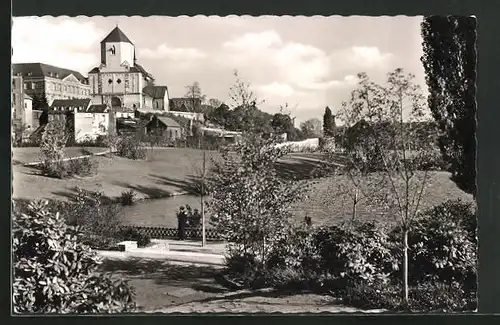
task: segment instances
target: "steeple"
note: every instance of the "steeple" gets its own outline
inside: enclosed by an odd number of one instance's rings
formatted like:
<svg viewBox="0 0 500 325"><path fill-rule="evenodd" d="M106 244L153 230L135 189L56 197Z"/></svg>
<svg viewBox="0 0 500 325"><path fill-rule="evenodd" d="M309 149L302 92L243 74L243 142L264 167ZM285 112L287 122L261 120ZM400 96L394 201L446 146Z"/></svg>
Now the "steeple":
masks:
<svg viewBox="0 0 500 325"><path fill-rule="evenodd" d="M133 44L127 36L121 30L118 26L118 23L115 28L100 42L102 43L123 42L129 43L133 45Z"/></svg>

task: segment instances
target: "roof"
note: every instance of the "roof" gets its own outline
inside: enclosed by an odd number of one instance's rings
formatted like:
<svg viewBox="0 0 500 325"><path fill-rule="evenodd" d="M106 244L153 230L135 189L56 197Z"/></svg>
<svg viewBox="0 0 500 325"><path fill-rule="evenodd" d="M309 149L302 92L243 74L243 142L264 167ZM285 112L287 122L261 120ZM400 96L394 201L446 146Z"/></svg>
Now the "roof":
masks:
<svg viewBox="0 0 500 325"><path fill-rule="evenodd" d="M168 87L166 86L161 86L151 85L143 88L143 93L153 98L154 99L161 99L165 98L165 94L168 93Z"/></svg>
<svg viewBox="0 0 500 325"><path fill-rule="evenodd" d="M126 42L132 44L133 44L127 36L121 30L117 25L101 42L102 43L121 42Z"/></svg>
<svg viewBox="0 0 500 325"><path fill-rule="evenodd" d="M25 93L24 94L24 99L33 100L33 98Z"/></svg>
<svg viewBox="0 0 500 325"><path fill-rule="evenodd" d="M13 76L20 75L25 78L28 77L38 78L45 77L50 77L59 79L63 79L72 74L82 83L87 84L88 80L80 73L76 71L68 69L58 67L42 63L16 63L12 65Z"/></svg>
<svg viewBox="0 0 500 325"><path fill-rule="evenodd" d="M170 105L170 110L176 111L177 110L181 109L183 105L184 105L186 109L191 112L196 111L200 111L201 107L201 99L199 98L171 98L169 103ZM196 107L193 107L193 101L194 102L194 106Z"/></svg>
<svg viewBox="0 0 500 325"><path fill-rule="evenodd" d="M136 63L135 62L133 67L132 65L129 70L129 72L136 73L141 73L146 76L150 78L150 79L154 79L153 75L149 73L140 65ZM97 73L100 71L99 67L95 67L87 73L91 74L93 73Z"/></svg>
<svg viewBox="0 0 500 325"><path fill-rule="evenodd" d="M181 126L176 121L171 118L164 116L157 116L156 119L160 121L163 124L168 127L173 127L180 128Z"/></svg>
<svg viewBox="0 0 500 325"><path fill-rule="evenodd" d="M96 105L91 105L87 108L85 112L88 113L104 113L107 111L108 107L106 104L94 104Z"/></svg>
<svg viewBox="0 0 500 325"><path fill-rule="evenodd" d="M62 107L65 108L75 108L73 107L82 108L87 108L89 105L91 101L90 99L54 99L52 103L51 108L57 107L58 108Z"/></svg>

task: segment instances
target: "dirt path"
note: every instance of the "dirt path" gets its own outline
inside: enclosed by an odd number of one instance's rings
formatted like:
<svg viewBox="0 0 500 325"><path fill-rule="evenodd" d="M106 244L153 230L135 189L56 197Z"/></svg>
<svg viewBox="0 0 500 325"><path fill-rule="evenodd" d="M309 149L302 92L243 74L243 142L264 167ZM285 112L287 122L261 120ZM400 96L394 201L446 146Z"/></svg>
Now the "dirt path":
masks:
<svg viewBox="0 0 500 325"><path fill-rule="evenodd" d="M106 259L101 266L101 271L108 272L120 278L127 279L136 290L136 301L142 312L153 313L202 313L206 312L217 313L268 313L279 312L283 313L328 312L336 313L343 312L349 313L360 311L357 309L337 304L330 297L307 293L301 294L288 294L266 290L250 291L246 290L232 291L224 287L217 280L222 268L168 262L156 259L131 258L124 260L116 260Z"/></svg>

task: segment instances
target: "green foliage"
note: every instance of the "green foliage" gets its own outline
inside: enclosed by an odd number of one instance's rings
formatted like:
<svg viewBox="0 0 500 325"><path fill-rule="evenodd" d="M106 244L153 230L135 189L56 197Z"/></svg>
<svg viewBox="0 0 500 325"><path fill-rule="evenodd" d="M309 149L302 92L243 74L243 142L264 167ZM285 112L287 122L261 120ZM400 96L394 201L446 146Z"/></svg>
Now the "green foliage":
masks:
<svg viewBox="0 0 500 325"><path fill-rule="evenodd" d="M325 136L327 137L331 137L335 136L335 129L336 127L335 123L335 119L330 108L326 106L325 111L323 118L323 131Z"/></svg>
<svg viewBox="0 0 500 325"><path fill-rule="evenodd" d="M57 161L43 160L38 167L42 174L49 177L59 178L61 179L69 177L78 176L87 176L96 175L98 168L98 162L88 157L83 158L66 160L67 161Z"/></svg>
<svg viewBox="0 0 500 325"><path fill-rule="evenodd" d="M475 166L476 154L476 113L477 109L476 96L476 17L468 16L431 16L425 18L422 23L423 55L421 59L426 73L426 81L429 91L428 104L440 131L439 146L444 159L450 166L452 178L459 187L465 191L474 195L476 191L476 170Z"/></svg>
<svg viewBox="0 0 500 325"><path fill-rule="evenodd" d="M116 154L121 157L134 160L142 160L146 159L147 155L147 149L143 146L138 138L133 136L126 136L121 138L116 145Z"/></svg>
<svg viewBox="0 0 500 325"><path fill-rule="evenodd" d="M312 118L303 122L300 124L300 128L305 138L311 138L322 137L323 133L323 127L320 120L316 118Z"/></svg>
<svg viewBox="0 0 500 325"><path fill-rule="evenodd" d="M274 166L277 160L286 153L286 149L276 147L277 142L275 138L266 139L254 134L247 134L241 142L232 147L233 151L223 150L221 154L222 160L213 160L214 168L210 182L212 197L208 207L211 213L211 222L224 239L232 243L230 249L232 254L248 254L253 255L260 268L265 269L267 259L274 246L282 235L290 221L292 205L304 196L306 186L280 178L277 174Z"/></svg>
<svg viewBox="0 0 500 325"><path fill-rule="evenodd" d="M424 212L416 221L409 239L410 249L413 253L410 264L410 278L414 283L431 280L450 284L454 282L459 282L471 290L475 291L477 279L477 218L472 206L459 200L449 200Z"/></svg>
<svg viewBox="0 0 500 325"><path fill-rule="evenodd" d="M136 195L135 191L131 190L127 190L129 191L123 191L121 194L120 199L120 203L124 206L130 206L134 204Z"/></svg>
<svg viewBox="0 0 500 325"><path fill-rule="evenodd" d="M13 257L14 269L13 300L14 312L19 313L97 313L124 312L129 311L134 307L133 300L134 292L123 280L114 280L107 276L96 273L97 267L100 262L96 255L90 251L89 247L81 243L82 234L75 228L66 225L64 219L57 213L48 212L47 202L38 202L30 204L27 208L27 213L13 213Z"/></svg>
<svg viewBox="0 0 500 325"><path fill-rule="evenodd" d="M120 232L120 237L122 240L135 241L137 242L137 246L140 247L146 247L150 245L151 244L151 240L150 236L132 228L126 228Z"/></svg>

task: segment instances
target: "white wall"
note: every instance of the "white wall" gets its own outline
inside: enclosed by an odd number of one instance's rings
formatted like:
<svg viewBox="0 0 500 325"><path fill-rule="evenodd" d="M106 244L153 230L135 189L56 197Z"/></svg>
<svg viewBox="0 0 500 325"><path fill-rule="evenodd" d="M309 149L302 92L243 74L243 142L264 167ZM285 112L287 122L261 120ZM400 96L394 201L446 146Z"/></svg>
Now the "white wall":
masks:
<svg viewBox="0 0 500 325"><path fill-rule="evenodd" d="M319 138L311 138L313 139L308 139L301 141L292 141L280 143L276 145L278 148L283 147L289 147L291 151L298 152L306 149L313 150L318 149L319 147Z"/></svg>
<svg viewBox="0 0 500 325"><path fill-rule="evenodd" d="M96 139L100 135L107 135L109 127L109 113L75 113L75 141L80 142L86 139Z"/></svg>
<svg viewBox="0 0 500 325"><path fill-rule="evenodd" d="M33 117L32 104L32 100L30 99L25 98L24 101L23 106L24 104L24 114L23 123L27 126L33 127Z"/></svg>

